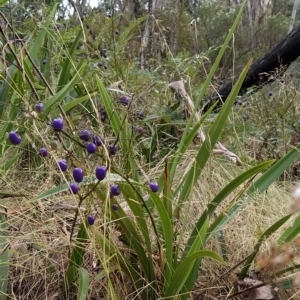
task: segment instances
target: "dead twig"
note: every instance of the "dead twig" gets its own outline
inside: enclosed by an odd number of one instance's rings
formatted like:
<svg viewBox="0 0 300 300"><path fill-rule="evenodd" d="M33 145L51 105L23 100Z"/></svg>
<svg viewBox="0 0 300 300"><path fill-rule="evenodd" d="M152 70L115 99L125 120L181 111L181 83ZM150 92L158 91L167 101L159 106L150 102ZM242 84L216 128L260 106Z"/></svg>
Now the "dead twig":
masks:
<svg viewBox="0 0 300 300"><path fill-rule="evenodd" d="M188 107L189 112L192 113L194 109L194 104L190 97L187 93L184 86L183 82L180 80L181 81L176 81L169 84L169 86L173 91L177 93L185 99ZM217 142L213 151L214 154L221 154L223 155L238 166L242 166L243 164L242 162L237 155L230 151L225 148L227 147L223 146L220 142ZM205 136L203 130L200 128L198 132L198 135L203 143L205 140ZM197 122L200 120L200 115L196 111L194 115Z"/></svg>

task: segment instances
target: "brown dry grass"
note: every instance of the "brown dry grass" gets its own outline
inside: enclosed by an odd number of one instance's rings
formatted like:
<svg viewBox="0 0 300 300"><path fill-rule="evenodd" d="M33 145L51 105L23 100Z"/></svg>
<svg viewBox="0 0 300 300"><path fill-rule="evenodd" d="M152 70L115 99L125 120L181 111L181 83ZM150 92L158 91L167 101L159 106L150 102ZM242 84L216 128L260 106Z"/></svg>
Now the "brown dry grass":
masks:
<svg viewBox="0 0 300 300"><path fill-rule="evenodd" d="M42 192L54 186L56 171L50 163L44 167L43 175L40 170L11 171L2 178L2 189L8 192L14 192L23 193L27 197L2 199L1 204L8 208L7 218L10 256L9 299L63 299L61 292L64 273L68 263L67 259L70 246L70 228L74 215L74 208L77 204L77 199L67 193L58 195L50 199L42 201L35 205L30 204L30 199ZM199 276L192 299L226 299L236 282L240 266L221 279L219 277L250 254L258 238L262 232L277 220L288 213L291 200L290 187L282 183L278 183L270 187L267 192L262 195L257 195L248 206L232 221L223 228L224 242L223 247L226 251L228 266L224 267L205 259L199 272ZM88 299L110 299L109 287L113 287L116 299L131 299L132 286L129 279L122 274L115 263L110 264L111 273L107 276L99 261L99 255L104 255L95 245L95 232L103 227L103 216L101 212L103 208L97 199L90 199L83 208L97 213L97 221L94 226L90 228L91 242L86 251L84 266L90 273L90 287ZM247 167L239 168L220 158L213 158L207 166L194 189L188 211L189 222L184 235L187 239L189 230L193 227L203 208L225 185ZM187 167L194 152L190 151L178 169L177 180L181 178ZM283 230L291 224L292 220L262 245L263 250L268 250ZM162 162L153 172L146 171L150 178L156 178L163 168ZM218 252L218 242L214 237L209 244L209 248ZM109 232L117 244L117 233L112 226ZM61 203L70 205L64 209L53 204ZM68 296L68 299L76 299L76 294ZM223 204L217 212L224 208ZM102 257L104 261L110 257ZM227 202L233 198L228 197Z"/></svg>

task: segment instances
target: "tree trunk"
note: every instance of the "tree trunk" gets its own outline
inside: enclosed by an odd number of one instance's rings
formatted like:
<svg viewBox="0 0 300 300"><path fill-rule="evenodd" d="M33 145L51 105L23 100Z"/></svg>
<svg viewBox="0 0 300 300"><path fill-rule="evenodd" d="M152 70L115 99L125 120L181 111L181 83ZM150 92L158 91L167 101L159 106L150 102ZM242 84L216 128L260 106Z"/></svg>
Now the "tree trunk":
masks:
<svg viewBox="0 0 300 300"><path fill-rule="evenodd" d="M289 29L288 33L290 33L292 31L294 24L295 19L299 4L299 0L295 0L294 3L293 8L292 15L289 27Z"/></svg>
<svg viewBox="0 0 300 300"><path fill-rule="evenodd" d="M272 81L271 75L282 75L290 64L297 59L300 55L300 25L292 30L277 46L264 56L252 64L245 79L243 83L240 91L240 95L244 94L249 87L256 86L259 88L268 83ZM221 98L224 102L231 91L234 82L231 82L223 87L218 94L210 98L207 104L203 110L206 111L210 107L212 103Z"/></svg>

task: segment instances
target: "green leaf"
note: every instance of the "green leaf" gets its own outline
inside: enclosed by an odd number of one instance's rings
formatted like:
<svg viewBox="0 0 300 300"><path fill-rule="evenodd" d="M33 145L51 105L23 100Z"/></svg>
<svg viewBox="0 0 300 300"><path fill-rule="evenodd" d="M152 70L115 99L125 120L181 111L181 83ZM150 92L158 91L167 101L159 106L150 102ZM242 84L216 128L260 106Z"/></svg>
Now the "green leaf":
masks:
<svg viewBox="0 0 300 300"><path fill-rule="evenodd" d="M71 256L69 259L69 265L66 271L65 276L65 285L67 290L70 289L71 285L75 280L78 275L77 271L81 266L83 262L83 257L85 253L85 246L88 240L88 235L86 231L86 225L85 223L81 223L77 236L76 242L71 254Z"/></svg>
<svg viewBox="0 0 300 300"><path fill-rule="evenodd" d="M63 88L48 100L44 103L44 114L46 114L50 112L51 108L55 105L60 104L66 96L71 90L77 82L80 76L83 72L86 66L86 64L83 64L79 70L78 70L74 76L69 82L68 84L63 87L65 88Z"/></svg>
<svg viewBox="0 0 300 300"><path fill-rule="evenodd" d="M171 279L171 282L165 293L164 297L175 297L180 292L184 285L193 268L196 259L207 257L215 260L223 264L226 264L219 255L212 251L206 250L202 250L195 252L189 256L187 256L185 260L180 263L180 264L174 273Z"/></svg>
<svg viewBox="0 0 300 300"><path fill-rule="evenodd" d="M7 238L7 229L6 224L5 217L1 212L0 214L0 244L0 300L6 300L7 298L7 286L8 282L9 266L9 252L8 248L9 242Z"/></svg>
<svg viewBox="0 0 300 300"><path fill-rule="evenodd" d="M247 193L247 197L241 200L241 199L226 211L226 214L222 217L218 218L210 227L215 229L213 229L212 234L220 228L226 224L243 209L254 199L256 193L262 193L267 190L268 187L279 177L300 154L300 144L292 150L272 166L260 177L248 188Z"/></svg>
<svg viewBox="0 0 300 300"><path fill-rule="evenodd" d="M182 256L184 258L187 254L197 235L197 234L203 225L207 217L207 216L212 217L216 209L222 202L229 195L237 189L241 185L247 181L247 180L272 164L275 161L271 160L273 161L264 162L244 172L231 181L228 185L223 188L207 207L207 208L200 217L197 222L190 236L185 249Z"/></svg>
<svg viewBox="0 0 300 300"><path fill-rule="evenodd" d="M300 231L300 216L298 216L295 220L292 226L291 226L284 231L284 232L277 241L277 244L280 245L291 242L299 233Z"/></svg>
<svg viewBox="0 0 300 300"><path fill-rule="evenodd" d="M210 130L206 139L198 152L194 163L183 179L183 183L182 190L179 197L178 204L178 210L189 196L195 183L198 179L207 162L214 147L217 142L220 135L233 105L246 75L251 64L250 60L243 70L239 78L232 89L226 101L217 117Z"/></svg>
<svg viewBox="0 0 300 300"><path fill-rule="evenodd" d="M79 284L78 291L77 300L85 300L88 293L89 287L89 274L85 268L79 267L77 270L79 276L78 277Z"/></svg>
<svg viewBox="0 0 300 300"><path fill-rule="evenodd" d="M9 0L0 0L0 6L4 6L8 1Z"/></svg>
<svg viewBox="0 0 300 300"><path fill-rule="evenodd" d="M67 54L60 76L57 87L57 91L55 92L58 92L69 83L70 73L71 67L74 63L73 60L72 60L82 35L82 30L80 29L70 49Z"/></svg>
<svg viewBox="0 0 300 300"><path fill-rule="evenodd" d="M245 277L246 277L248 271L256 255L259 250L261 245L264 241L266 239L271 235L277 231L292 215L293 214L291 214L282 218L276 222L265 231L260 237L254 248L254 252L249 256L244 265L244 266L239 275L239 278L242 279Z"/></svg>
<svg viewBox="0 0 300 300"><path fill-rule="evenodd" d="M169 218L172 219L172 194L171 189L170 178L168 162L166 159L165 164L165 176L163 188L163 203L167 212L168 212Z"/></svg>
<svg viewBox="0 0 300 300"><path fill-rule="evenodd" d="M173 272L172 269L173 247L173 229L171 219L167 210L163 203L157 194L156 194L152 192L151 191L150 196L157 209L158 214L162 225L163 234L163 238L162 240L164 244L163 247L165 250L165 254L166 258L165 262L164 283L164 289L166 289L170 283L171 277Z"/></svg>

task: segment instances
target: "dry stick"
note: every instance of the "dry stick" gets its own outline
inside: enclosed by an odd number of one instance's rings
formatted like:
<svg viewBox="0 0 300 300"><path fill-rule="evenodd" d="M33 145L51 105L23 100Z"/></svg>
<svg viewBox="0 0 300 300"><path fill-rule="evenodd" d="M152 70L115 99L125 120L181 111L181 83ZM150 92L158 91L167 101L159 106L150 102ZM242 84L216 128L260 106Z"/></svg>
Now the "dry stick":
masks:
<svg viewBox="0 0 300 300"><path fill-rule="evenodd" d="M177 93L185 99L190 113L193 113L194 109L194 104L190 97L187 93L183 83L181 79L180 81L176 81L171 83L168 85L173 91ZM238 166L242 166L243 164L242 162L237 155L230 151L225 148L227 147L223 146L220 142L217 142L213 151L214 154L222 154ZM202 142L203 144L205 140L205 137L204 133L201 128L198 132L198 134ZM194 116L195 116L197 122L200 121L200 116L198 112L195 112Z"/></svg>

